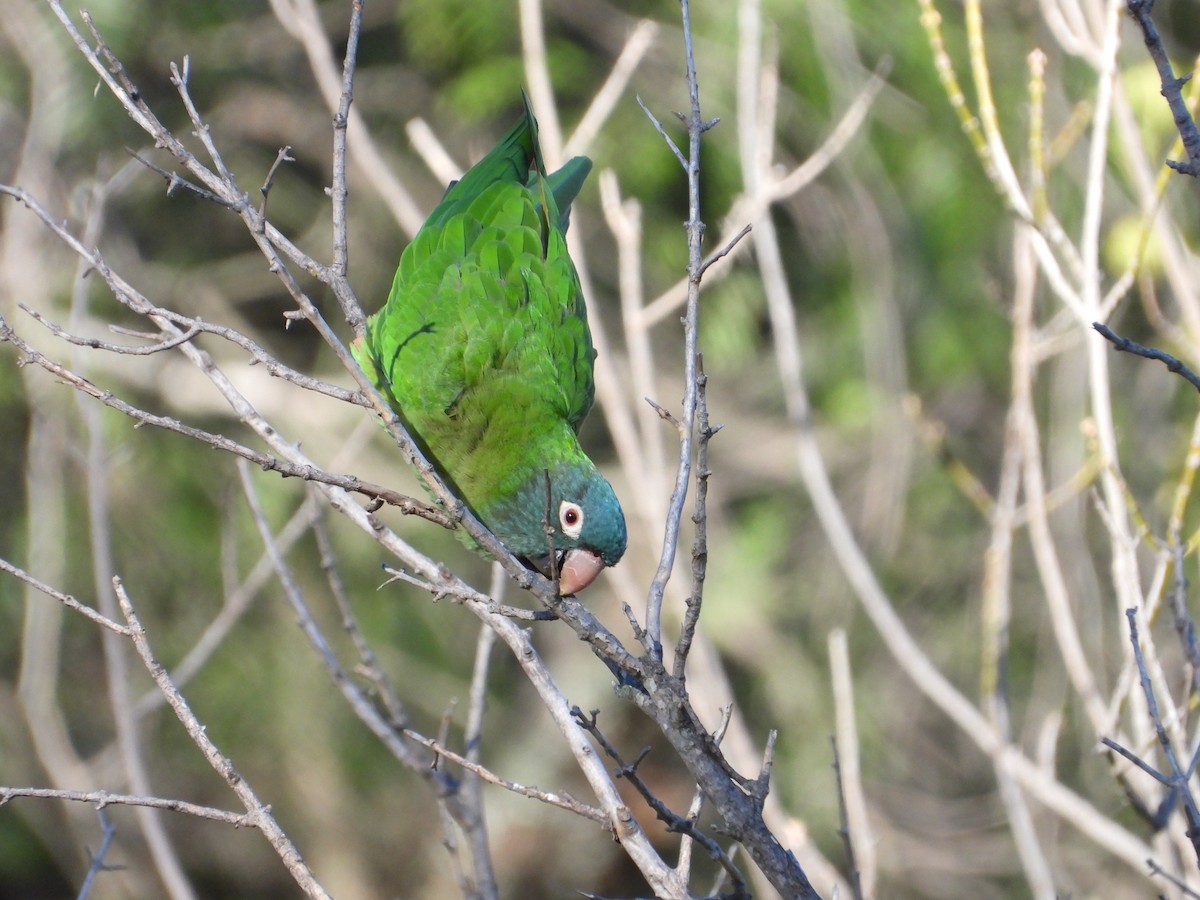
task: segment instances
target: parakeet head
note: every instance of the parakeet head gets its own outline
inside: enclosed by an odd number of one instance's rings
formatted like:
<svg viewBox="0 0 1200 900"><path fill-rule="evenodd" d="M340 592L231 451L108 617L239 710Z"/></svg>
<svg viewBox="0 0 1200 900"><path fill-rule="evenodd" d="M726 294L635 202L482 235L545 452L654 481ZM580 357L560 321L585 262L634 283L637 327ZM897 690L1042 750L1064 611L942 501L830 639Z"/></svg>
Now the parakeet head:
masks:
<svg viewBox="0 0 1200 900"><path fill-rule="evenodd" d="M513 497L483 514L484 521L514 554L525 557L545 573L557 570L561 595L574 594L589 585L604 567L616 564L625 552L627 537L623 512L611 486L585 456L578 461L541 471L526 479ZM553 535L546 534L547 524L553 529Z"/></svg>

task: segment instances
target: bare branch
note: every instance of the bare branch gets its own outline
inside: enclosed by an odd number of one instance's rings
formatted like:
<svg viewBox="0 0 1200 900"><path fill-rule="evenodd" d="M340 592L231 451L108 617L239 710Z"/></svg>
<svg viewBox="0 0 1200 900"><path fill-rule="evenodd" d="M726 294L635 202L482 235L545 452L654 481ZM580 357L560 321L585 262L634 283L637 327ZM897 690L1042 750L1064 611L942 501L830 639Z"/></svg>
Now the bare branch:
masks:
<svg viewBox="0 0 1200 900"><path fill-rule="evenodd" d="M692 840L704 847L712 859L716 860L729 875L734 885L730 900L749 900L750 896L741 872L717 842L698 828L693 818L680 816L672 811L653 791L637 772L638 767L651 751L650 747L645 747L633 762L625 762L620 753L602 733L597 724L598 710L593 710L585 715L576 705L571 711L575 719L600 745L603 750L618 765L617 776L626 780L635 788L660 821L665 823L669 831L685 834Z"/></svg>
<svg viewBox="0 0 1200 900"><path fill-rule="evenodd" d="M688 292L684 323L684 393L680 424L679 460L668 510L659 564L647 596L646 626L652 655L661 659L661 616L664 590L672 572L679 535L680 523L691 477L697 383L699 289L702 276L701 244L705 227L700 218L700 139L707 126L701 116L688 1L681 0L685 60L690 101L690 114L685 120L689 135L688 153L686 158L652 115L651 120L684 167L688 186L688 216L685 226L688 244Z"/></svg>
<svg viewBox="0 0 1200 900"><path fill-rule="evenodd" d="M1168 600L1175 629L1179 637L1181 648L1191 670L1192 694L1200 694L1200 641L1197 636L1195 622L1187 603L1188 583L1184 568L1185 563L1183 543L1177 541L1172 548L1174 583L1168 594Z"/></svg>
<svg viewBox="0 0 1200 900"><path fill-rule="evenodd" d="M333 485L354 493L358 493L397 508L406 514L416 515L447 528L453 528L453 519L442 511L384 487L363 481L355 476L330 473L310 465L299 465L252 449L224 436L186 425L172 418L156 415L133 406L46 357L18 336L0 316L0 342L9 341L24 353L24 363L34 363L63 380L77 390L134 419L141 425L151 425L181 434L253 463L266 470L276 471L285 477L293 477Z"/></svg>
<svg viewBox="0 0 1200 900"><path fill-rule="evenodd" d="M322 19L314 0L272 0L271 7L279 23L303 48L325 105L334 116L334 160L347 156L364 173L373 190L383 201L402 230L410 236L415 235L424 220L424 215L406 187L396 176L356 108L351 105L353 81L362 26L362 1L352 0L350 5L351 17L341 73L334 62L338 55L322 23ZM348 286L340 277L333 285L344 312L357 335L362 314L361 310L351 313L347 307L358 304ZM338 179L336 169L333 189L334 215L337 216L338 195L345 183L344 178ZM338 268L346 256L340 255L335 242L333 267ZM335 218L335 238L340 227ZM340 130L345 137L337 137Z"/></svg>
<svg viewBox="0 0 1200 900"><path fill-rule="evenodd" d="M1179 359L1158 349L1141 345L1129 339L1118 335L1105 325L1099 322L1093 322L1092 327L1114 346L1118 351L1129 352L1139 356L1163 362L1167 369L1173 373L1178 374L1200 391L1200 377L1190 369Z"/></svg>
<svg viewBox="0 0 1200 900"><path fill-rule="evenodd" d="M14 576L40 592L57 600L66 606L80 613L91 620L115 633L127 637L131 635L127 626L119 624L67 594L61 592L35 578L20 568L0 558L0 569Z"/></svg>
<svg viewBox="0 0 1200 900"><path fill-rule="evenodd" d="M498 898L499 892L489 844L480 774L468 770L463 780L462 800L463 814L461 819L470 848L477 889L485 896ZM491 655L496 642L496 633L485 623L481 623L476 647L463 740L466 759L478 766L482 753L484 720L487 702ZM497 603L502 599L506 581L503 568L493 563L490 594Z"/></svg>
<svg viewBox="0 0 1200 900"><path fill-rule="evenodd" d="M268 197L277 171L284 162L295 162L295 158L291 156L291 146L284 146L278 151L275 159L268 171L263 183L259 188L262 198L258 211L259 216L265 223Z"/></svg>
<svg viewBox="0 0 1200 900"><path fill-rule="evenodd" d="M674 140L665 130L658 118L652 113L642 100L639 94L636 100L659 134L661 136L686 172L688 171L689 167L688 161Z"/></svg>
<svg viewBox="0 0 1200 900"><path fill-rule="evenodd" d="M565 158L585 152L613 109L646 53L656 39L659 29L658 23L648 18L639 21L629 36L604 83L595 94L590 105L563 147L562 153Z"/></svg>
<svg viewBox="0 0 1200 900"><path fill-rule="evenodd" d="M123 614L130 629L134 646L144 666L166 699L192 741L200 750L209 764L243 802L253 825L263 833L299 886L309 897L325 899L329 897L292 843L271 814L270 807L260 801L248 782L209 738L206 729L191 711L190 706L171 681L165 668L154 655L140 621L120 579L114 578L113 583Z"/></svg>
<svg viewBox="0 0 1200 900"><path fill-rule="evenodd" d="M171 197L180 185L198 197L205 200L227 208L233 208L234 204L227 201L210 191L179 175L175 172L170 171L147 159L127 146L126 151L144 167L162 176L167 182L166 194Z"/></svg>
<svg viewBox="0 0 1200 900"><path fill-rule="evenodd" d="M700 274L701 276L715 263L727 256L745 236L751 232L753 225L748 223L736 234L719 250L704 260L700 267Z"/></svg>
<svg viewBox="0 0 1200 900"><path fill-rule="evenodd" d="M1166 164L1176 171L1194 177L1200 177L1200 132L1182 95L1182 88L1191 77L1190 73L1180 77L1175 76L1169 58L1151 14L1154 0L1127 0L1128 11L1141 29L1146 46L1159 74L1162 87L1162 94L1168 103L1189 161L1182 163L1168 159Z"/></svg>
<svg viewBox="0 0 1200 900"><path fill-rule="evenodd" d="M1188 825L1187 834L1198 860L1200 860L1200 809L1188 783L1191 775L1192 761L1186 770L1181 766L1174 746L1163 723L1158 703L1145 662L1137 625L1137 609L1127 609L1126 616L1128 623L1130 640L1137 666L1142 689L1146 699L1148 712L1155 729L1161 749L1170 764L1170 778L1157 774L1148 764L1138 763L1141 768L1161 780L1166 780L1180 796ZM1134 758L1106 739L1106 745L1116 749L1128 758Z"/></svg>
<svg viewBox="0 0 1200 900"><path fill-rule="evenodd" d="M87 338L71 334L64 330L36 311L22 303L17 306L45 327L57 337L75 345L103 350L123 355L150 355L175 348L189 341L202 331L199 327L194 326L182 334L168 338L152 345L138 347L107 343L97 339Z"/></svg>
<svg viewBox="0 0 1200 900"><path fill-rule="evenodd" d="M78 791L31 787L0 786L0 807L15 798L38 798L92 804L101 810L110 805L122 805L146 807L176 812L233 826L237 828L258 828L259 823L255 816L246 812L238 813L177 799L115 793L103 790L91 791Z"/></svg>
<svg viewBox="0 0 1200 900"><path fill-rule="evenodd" d="M111 866L105 862L105 858L111 846L116 835L116 826L107 820L103 807L96 809L103 836L101 844L98 850L92 855L87 874L82 882L78 897L82 900L89 895L94 878L102 871L109 871L120 868L119 866Z"/></svg>
<svg viewBox="0 0 1200 900"><path fill-rule="evenodd" d="M604 811L580 802L566 793L550 792L538 788L502 778L490 770L467 758L448 749L442 743L405 728L405 736L429 749L439 756L477 775L480 779L509 791L565 810L604 825L611 826L611 820Z"/></svg>
<svg viewBox="0 0 1200 900"><path fill-rule="evenodd" d="M855 720L855 699L846 632L836 628L829 636L830 666L835 708L836 733L832 740L834 759L833 765L837 780L843 842L846 848L850 888L856 900L874 897L876 893L876 862L875 839L871 831L861 777L858 730Z"/></svg>
<svg viewBox="0 0 1200 900"><path fill-rule="evenodd" d="M707 404L707 376L704 372L702 360L697 361L697 431L696 492L695 507L692 519L695 529L692 551L692 589L688 597L683 621L675 650L673 673L677 678L683 678L687 658L700 618L708 560L707 515L707 489L711 471L708 465L709 442L722 426L710 427Z"/></svg>
<svg viewBox="0 0 1200 900"><path fill-rule="evenodd" d="M1164 879L1180 891L1182 896L1193 898L1200 898L1200 893L1190 887L1183 881L1165 870L1152 858L1146 861L1151 873Z"/></svg>

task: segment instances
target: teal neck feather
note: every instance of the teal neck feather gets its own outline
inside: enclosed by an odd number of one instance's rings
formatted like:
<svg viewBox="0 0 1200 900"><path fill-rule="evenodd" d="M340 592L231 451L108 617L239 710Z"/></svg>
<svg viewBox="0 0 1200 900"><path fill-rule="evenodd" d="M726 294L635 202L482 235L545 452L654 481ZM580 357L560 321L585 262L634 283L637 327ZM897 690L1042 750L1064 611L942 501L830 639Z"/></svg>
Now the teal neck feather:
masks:
<svg viewBox="0 0 1200 900"><path fill-rule="evenodd" d="M612 487L581 451L570 459L563 459L551 468L540 468L527 474L512 493L478 512L484 521L513 553L531 558L545 555L552 548L557 551L580 547L595 551L607 565L614 565L623 555L626 545L626 527L622 511ZM564 500L579 505L584 515L582 530L576 538L565 534L559 524L559 509ZM546 534L547 522L553 529L552 537Z"/></svg>

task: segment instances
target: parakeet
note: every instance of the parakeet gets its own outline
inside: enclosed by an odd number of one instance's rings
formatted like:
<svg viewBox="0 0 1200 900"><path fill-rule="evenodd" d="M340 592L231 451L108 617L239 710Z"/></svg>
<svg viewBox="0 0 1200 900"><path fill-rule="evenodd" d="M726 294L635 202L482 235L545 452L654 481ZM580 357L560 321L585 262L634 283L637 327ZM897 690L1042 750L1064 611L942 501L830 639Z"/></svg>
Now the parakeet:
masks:
<svg viewBox="0 0 1200 900"><path fill-rule="evenodd" d="M523 115L501 142L449 189L402 255L386 305L368 320L365 335L352 347L357 362L395 410L448 485L510 550L547 573L556 568L562 595L575 593L623 556L627 541L625 520L614 490L581 448L576 435L594 401L593 348L580 283L565 242L570 206L590 170L591 161L578 156L552 175L546 175L529 101L523 94Z"/></svg>

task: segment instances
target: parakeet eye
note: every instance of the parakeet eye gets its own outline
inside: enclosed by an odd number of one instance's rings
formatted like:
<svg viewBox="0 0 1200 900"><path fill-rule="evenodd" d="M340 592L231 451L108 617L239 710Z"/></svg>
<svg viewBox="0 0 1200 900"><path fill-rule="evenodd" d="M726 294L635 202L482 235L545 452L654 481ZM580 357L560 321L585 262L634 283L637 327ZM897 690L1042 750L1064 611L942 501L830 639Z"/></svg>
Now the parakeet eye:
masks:
<svg viewBox="0 0 1200 900"><path fill-rule="evenodd" d="M566 537L574 539L580 536L584 520L584 513L579 505L571 501L563 500L560 504L559 513L561 530Z"/></svg>

